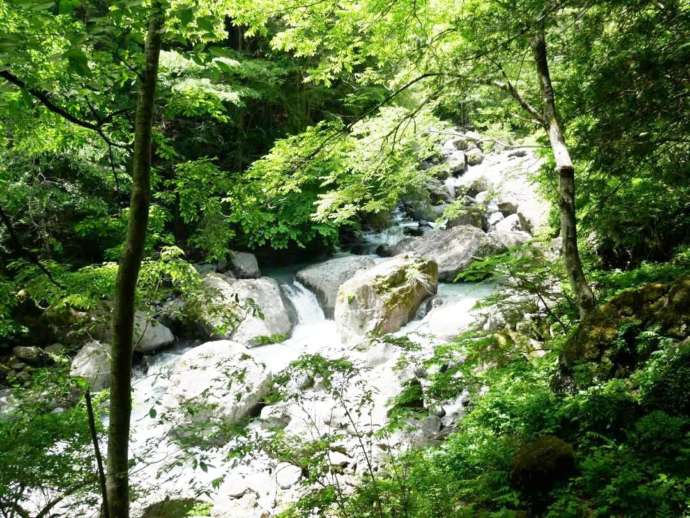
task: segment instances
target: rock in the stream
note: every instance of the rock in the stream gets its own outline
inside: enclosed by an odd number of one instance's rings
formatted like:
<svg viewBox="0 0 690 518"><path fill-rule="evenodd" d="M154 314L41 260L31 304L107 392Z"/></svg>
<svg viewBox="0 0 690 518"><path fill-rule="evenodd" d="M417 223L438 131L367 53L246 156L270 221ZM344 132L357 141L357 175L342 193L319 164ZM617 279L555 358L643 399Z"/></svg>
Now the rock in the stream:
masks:
<svg viewBox="0 0 690 518"><path fill-rule="evenodd" d="M239 421L254 411L259 403L270 392L271 382L271 375L264 365L254 360L243 345L230 340L221 340L203 344L188 351L178 360L173 369L167 391L162 402L170 422L175 423L178 433L185 435L185 425L192 423L204 423L210 418L229 424ZM199 430L192 429L194 434L199 434Z"/></svg>
<svg viewBox="0 0 690 518"><path fill-rule="evenodd" d="M528 241L531 237L531 235L523 230L521 220L517 214L512 214L496 223L495 228L490 234L496 238L501 244L507 248L513 247Z"/></svg>
<svg viewBox="0 0 690 518"><path fill-rule="evenodd" d="M175 338L171 330L157 320L151 317L142 311L136 311L134 319L133 338L134 350L143 353L150 353L173 343ZM111 343L113 339L111 327L104 318L102 325L96 329L95 337L106 343Z"/></svg>
<svg viewBox="0 0 690 518"><path fill-rule="evenodd" d="M229 306L239 304L244 307L237 308L241 321L235 329L225 333L219 333L217 329L222 329L224 323L221 316L207 313L205 317L205 324L213 336L231 338L236 341L249 346L261 344L271 340L275 341L289 336L292 328L288 309L282 297L279 285L276 280L266 277L255 279L234 279L218 274L210 274L205 277L204 282L217 291L221 303L225 303Z"/></svg>
<svg viewBox="0 0 690 518"><path fill-rule="evenodd" d="M434 230L420 237L404 239L393 248L394 255L406 253L413 253L419 256L430 259L438 264L439 280L450 282L454 280L458 273L471 264L473 260L488 256L502 251L504 247L494 238L475 226L461 225L448 230Z"/></svg>
<svg viewBox="0 0 690 518"><path fill-rule="evenodd" d="M302 470L298 466L285 462L281 462L276 468L276 477L278 485L281 489L289 489L299 482L302 476Z"/></svg>
<svg viewBox="0 0 690 518"><path fill-rule="evenodd" d="M475 147L471 149L466 152L467 161L468 165L473 166L480 164L484 160L484 156L481 150Z"/></svg>
<svg viewBox="0 0 690 518"><path fill-rule="evenodd" d="M108 387L110 383L110 350L109 346L98 341L94 340L85 344L77 354L72 361L70 373L72 376L84 378L89 384L92 391L98 391Z"/></svg>
<svg viewBox="0 0 690 518"><path fill-rule="evenodd" d="M358 256L357 255L336 258L307 267L297 272L296 279L315 293L322 307L327 318L333 318L338 290L343 283L352 277L359 271L373 266L379 260L373 256Z"/></svg>
<svg viewBox="0 0 690 518"><path fill-rule="evenodd" d="M239 498L245 495L250 489L246 478L238 474L231 474L225 478L220 490L224 494L231 498Z"/></svg>
<svg viewBox="0 0 690 518"><path fill-rule="evenodd" d="M449 173L454 176L460 175L466 171L467 167L467 157L463 151L456 151L448 157L447 162Z"/></svg>
<svg viewBox="0 0 690 518"><path fill-rule="evenodd" d="M425 183L425 187L429 194L430 199L433 205L451 202L453 198L449 189L442 181L436 178L429 178Z"/></svg>
<svg viewBox="0 0 690 518"><path fill-rule="evenodd" d="M345 343L354 344L367 335L379 335L396 331L412 319L423 300L436 292L438 280L438 267L434 261L409 254L405 254L398 257L384 261L366 270L361 271L341 286L338 292L335 310L335 318L338 332Z"/></svg>
<svg viewBox="0 0 690 518"><path fill-rule="evenodd" d="M149 317L142 312L137 311L135 315L134 328L134 349L139 352L145 353L149 353L173 343L175 338L171 330L159 322Z"/></svg>
<svg viewBox="0 0 690 518"><path fill-rule="evenodd" d="M446 229L464 225L470 225L484 230L488 230L488 223L485 211L481 205L474 203L472 199L467 196L455 202L453 206L456 209L451 217L449 217L446 223ZM455 204L458 204L457 208Z"/></svg>
<svg viewBox="0 0 690 518"><path fill-rule="evenodd" d="M231 254L229 267L234 276L240 279L257 278L261 277L261 272L255 255L247 252L239 252L233 251Z"/></svg>

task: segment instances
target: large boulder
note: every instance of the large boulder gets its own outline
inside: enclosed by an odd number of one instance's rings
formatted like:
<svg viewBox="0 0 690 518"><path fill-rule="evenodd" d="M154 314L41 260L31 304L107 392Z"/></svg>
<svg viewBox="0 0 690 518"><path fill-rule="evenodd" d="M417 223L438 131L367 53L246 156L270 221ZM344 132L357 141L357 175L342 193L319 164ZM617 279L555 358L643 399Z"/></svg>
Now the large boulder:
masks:
<svg viewBox="0 0 690 518"><path fill-rule="evenodd" d="M310 266L297 272L296 277L298 281L315 293L322 307L327 318L333 318L338 290L343 283L352 277L359 271L373 266L379 260L373 256L357 256L353 255L331 259L327 261Z"/></svg>
<svg viewBox="0 0 690 518"><path fill-rule="evenodd" d="M261 272L255 255L247 252L239 252L233 251L231 255L229 267L234 276L240 279L255 278L261 277Z"/></svg>
<svg viewBox="0 0 690 518"><path fill-rule="evenodd" d="M194 425L202 425L208 422L231 424L235 423L252 413L271 389L271 375L264 365L256 361L249 355L245 346L237 342L226 340L205 343L186 352L176 363L173 369L167 391L162 401L164 411L170 422L177 428L176 432L184 435L186 426L201 432Z"/></svg>
<svg viewBox="0 0 690 518"><path fill-rule="evenodd" d="M70 372L72 376L84 378L88 383L92 391L98 391L108 387L110 384L110 350L109 346L98 341L94 340L85 344L76 355L72 361Z"/></svg>
<svg viewBox="0 0 690 518"><path fill-rule="evenodd" d="M476 259L488 256L502 251L503 247L498 241L477 227L466 225L461 225L448 230L435 230L427 233L423 236L405 239L393 247L393 255L412 253L431 260L438 264L439 279L443 281L452 282L458 274Z"/></svg>
<svg viewBox="0 0 690 518"><path fill-rule="evenodd" d="M175 338L169 328L157 321L149 317L142 312L137 311L135 314L134 329L134 349L139 352L146 353L153 352L174 342Z"/></svg>
<svg viewBox="0 0 690 518"><path fill-rule="evenodd" d="M541 499L558 483L567 480L576 470L574 450L571 445L556 436L545 435L525 444L518 450L513 459L513 464L510 476L511 485L522 492L525 497L531 500L533 504L539 504Z"/></svg>
<svg viewBox="0 0 690 518"><path fill-rule="evenodd" d="M208 274L204 280L207 285L215 290L217 295L216 305L226 305L234 310L240 320L238 325L233 329L225 331L223 316L215 312L206 314L204 318L205 324L212 336L220 338L231 338L235 341L251 346L269 342L281 341L289 336L292 328L287 305L282 297L279 285L276 280L266 277L255 279L234 279L218 274Z"/></svg>
<svg viewBox="0 0 690 518"><path fill-rule="evenodd" d="M354 344L367 335L376 336L396 331L413 318L422 302L436 292L438 280L438 267L434 261L410 254L406 254L382 262L366 270L361 271L341 286L338 292L335 310L335 319L338 332L345 343Z"/></svg>

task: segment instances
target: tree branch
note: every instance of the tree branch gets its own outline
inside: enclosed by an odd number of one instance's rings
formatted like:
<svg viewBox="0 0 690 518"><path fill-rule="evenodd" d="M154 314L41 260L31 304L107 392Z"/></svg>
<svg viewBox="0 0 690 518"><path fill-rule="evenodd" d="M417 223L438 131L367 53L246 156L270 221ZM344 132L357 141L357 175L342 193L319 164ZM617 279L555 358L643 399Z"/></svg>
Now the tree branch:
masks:
<svg viewBox="0 0 690 518"><path fill-rule="evenodd" d="M506 78L506 82L494 81L490 84L510 94L525 111L529 113L531 117L543 127L546 127L546 122L542 114L535 108L520 94L512 83Z"/></svg>
<svg viewBox="0 0 690 518"><path fill-rule="evenodd" d="M126 149L130 149L128 145L115 142L105 135L102 128L104 124L110 121L117 114L110 114L104 118L99 118L96 123L82 119L76 116L52 101L48 92L42 91L28 86L24 81L13 74L8 70L0 70L0 77L28 93L39 101L44 107L68 121L81 127L94 131L109 145Z"/></svg>
<svg viewBox="0 0 690 518"><path fill-rule="evenodd" d="M65 286L58 282L47 269L33 253L22 246L21 242L15 231L9 218L0 205L0 219L2 221L8 232L17 252L22 255L41 270L55 286L61 289L65 289Z"/></svg>

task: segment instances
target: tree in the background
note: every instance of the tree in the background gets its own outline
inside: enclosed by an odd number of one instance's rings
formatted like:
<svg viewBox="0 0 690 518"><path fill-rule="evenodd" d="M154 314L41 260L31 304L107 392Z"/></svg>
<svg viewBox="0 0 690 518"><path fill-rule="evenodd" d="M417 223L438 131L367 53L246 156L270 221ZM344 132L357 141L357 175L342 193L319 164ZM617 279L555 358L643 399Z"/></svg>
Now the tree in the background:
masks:
<svg viewBox="0 0 690 518"><path fill-rule="evenodd" d="M443 102L443 97L463 90L466 96L487 86L509 94L536 125L545 131L555 160L559 186L558 194L564 257L569 280L581 314L586 314L594 305L593 293L586 280L578 249L576 224L574 167L565 138L565 131L556 106L556 89L552 83L548 47L562 21L588 8L535 0L525 0L509 3L494 1L398 2L388 3L372 1L347 3L319 2L282 16L286 29L273 39L277 47L299 55L319 58L311 71L310 80L328 83L345 74L365 84L378 81L388 85L390 94L384 100L393 101L409 90L418 90L422 104ZM531 75L525 73L525 62L533 62Z"/></svg>

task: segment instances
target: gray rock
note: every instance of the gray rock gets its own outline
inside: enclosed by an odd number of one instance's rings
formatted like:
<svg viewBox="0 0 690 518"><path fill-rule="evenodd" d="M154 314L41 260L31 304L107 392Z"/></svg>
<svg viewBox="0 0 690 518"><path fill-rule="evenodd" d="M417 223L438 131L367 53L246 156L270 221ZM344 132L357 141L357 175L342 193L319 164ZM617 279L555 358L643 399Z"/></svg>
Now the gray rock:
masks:
<svg viewBox="0 0 690 518"><path fill-rule="evenodd" d="M235 329L224 333L219 333L217 329L222 329L224 322L220 316L206 312L203 318L205 326L213 336L220 338L229 338L246 345L260 345L264 339L271 337L286 336L290 334L292 326L289 316L289 311L284 301L277 281L267 277L263 277L256 279L232 279L220 274L208 274L203 281L217 292L218 303L236 307L241 321Z"/></svg>
<svg viewBox="0 0 690 518"><path fill-rule="evenodd" d="M448 157L447 162L448 170L451 175L456 176L460 175L466 171L467 167L467 158L465 152L461 151L456 151Z"/></svg>
<svg viewBox="0 0 690 518"><path fill-rule="evenodd" d="M467 162L468 165L473 166L481 164L484 160L484 156L482 152L479 148L472 148L466 152Z"/></svg>
<svg viewBox="0 0 690 518"><path fill-rule="evenodd" d="M513 214L497 223L494 230L491 234L493 236L506 248L510 248L521 244L527 241L531 238L531 235L523 230L522 222L517 214Z"/></svg>
<svg viewBox="0 0 690 518"><path fill-rule="evenodd" d="M458 208L458 209L453 216L447 219L445 227L448 229L463 225L470 225L484 230L488 229L489 223L484 209L481 205L477 204L469 197L465 197L462 207Z"/></svg>
<svg viewBox="0 0 690 518"><path fill-rule="evenodd" d="M298 466L285 462L280 462L276 468L276 480L280 489L289 489L299 482L302 477L302 470Z"/></svg>
<svg viewBox="0 0 690 518"><path fill-rule="evenodd" d="M342 284L352 277L359 271L373 266L379 260L373 256L347 256L333 259L307 267L297 272L296 277L298 281L315 293L322 307L327 318L333 318L338 290Z"/></svg>
<svg viewBox="0 0 690 518"><path fill-rule="evenodd" d="M353 459L342 453L337 451L330 451L328 455L330 465L334 467L344 468L353 463Z"/></svg>
<svg viewBox="0 0 690 518"><path fill-rule="evenodd" d="M36 346L16 346L12 351L15 357L21 361L33 366L41 366L50 362L50 357L40 348Z"/></svg>
<svg viewBox="0 0 690 518"><path fill-rule="evenodd" d="M497 240L502 245L506 248L511 248L524 243L530 240L532 236L528 233L523 231L503 231L495 230L489 233L489 234Z"/></svg>
<svg viewBox="0 0 690 518"><path fill-rule="evenodd" d="M500 212L492 212L488 217L487 221L489 226L494 226L501 222L504 218L503 214Z"/></svg>
<svg viewBox="0 0 690 518"><path fill-rule="evenodd" d="M184 353L174 366L167 392L163 398L162 404L166 418L182 436L187 432L183 428L186 423L203 423L211 418L219 419L228 424L236 423L251 413L271 389L271 375L264 365L255 361L247 352L246 346L226 339L203 344ZM186 411L190 406L195 408L194 412ZM194 434L200 432L192 428Z"/></svg>
<svg viewBox="0 0 690 518"><path fill-rule="evenodd" d="M175 338L171 330L159 322L150 318L142 312L137 311L135 315L134 330L134 349L139 352L146 353L150 353L173 343Z"/></svg>
<svg viewBox="0 0 690 518"><path fill-rule="evenodd" d="M452 282L459 272L471 264L474 260L500 252L505 248L493 237L476 227L465 225L461 225L448 230L434 230L420 237L406 239L397 244L393 249L394 254L413 253L419 256L430 259L438 264L439 274L439 279L443 281Z"/></svg>
<svg viewBox="0 0 690 518"><path fill-rule="evenodd" d="M225 479L221 487L222 493L230 498L240 498L250 491L250 488L247 481L243 476L236 474L230 474Z"/></svg>
<svg viewBox="0 0 690 518"><path fill-rule="evenodd" d="M240 279L257 278L261 277L261 272L256 258L254 254L246 252L237 252L233 251L230 260L230 269L234 275L236 277Z"/></svg>
<svg viewBox="0 0 690 518"><path fill-rule="evenodd" d="M206 263L199 263L193 265L199 275L205 275L209 273L213 272L216 270L216 266L214 264Z"/></svg>
<svg viewBox="0 0 690 518"><path fill-rule="evenodd" d="M70 375L83 378L89 383L91 390L95 391L99 391L110 386L110 347L98 341L94 340L84 345L73 359L71 364Z"/></svg>
<svg viewBox="0 0 690 518"><path fill-rule="evenodd" d="M335 319L338 332L345 343L355 344L367 335L379 335L396 331L413 318L420 304L429 296L436 292L438 277L438 267L433 261L408 254L403 255L384 261L366 270L361 271L341 286L338 292L335 310Z"/></svg>
<svg viewBox="0 0 690 518"><path fill-rule="evenodd" d="M496 230L506 232L516 231L520 231L524 230L522 226L522 222L517 214L512 214L496 224Z"/></svg>
<svg viewBox="0 0 690 518"><path fill-rule="evenodd" d="M514 202L506 200L498 201L498 208L501 213L506 217L517 213L518 207Z"/></svg>
<svg viewBox="0 0 690 518"><path fill-rule="evenodd" d="M429 193L430 200L433 205L452 202L453 198L450 191L442 181L436 178L429 178L425 183L425 187Z"/></svg>
<svg viewBox="0 0 690 518"><path fill-rule="evenodd" d="M442 216L446 205L433 205L430 199L416 198L403 201L406 212L414 219L418 221L434 221Z"/></svg>

